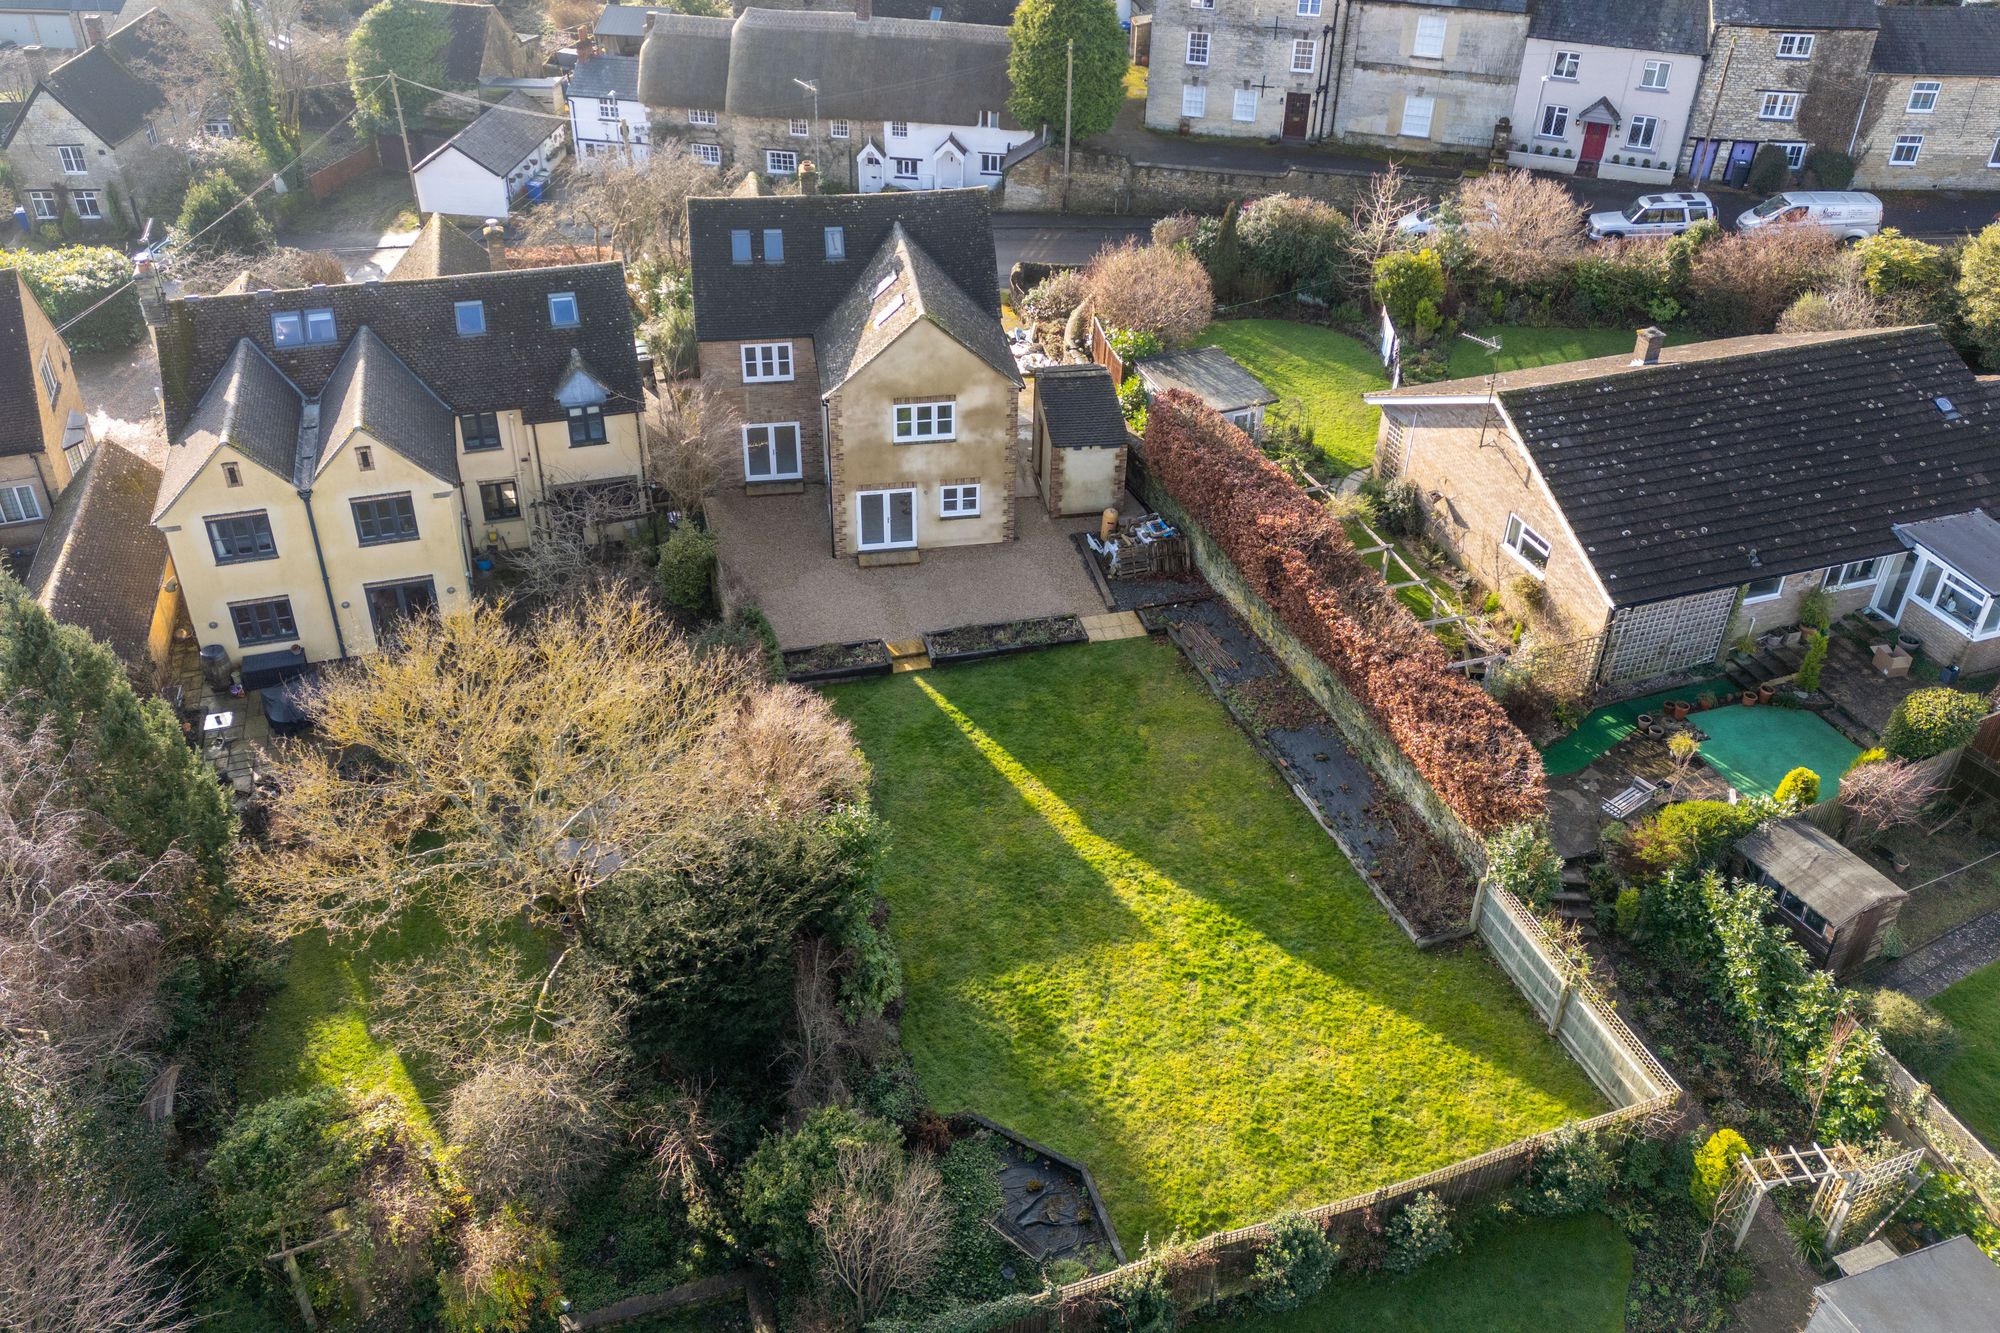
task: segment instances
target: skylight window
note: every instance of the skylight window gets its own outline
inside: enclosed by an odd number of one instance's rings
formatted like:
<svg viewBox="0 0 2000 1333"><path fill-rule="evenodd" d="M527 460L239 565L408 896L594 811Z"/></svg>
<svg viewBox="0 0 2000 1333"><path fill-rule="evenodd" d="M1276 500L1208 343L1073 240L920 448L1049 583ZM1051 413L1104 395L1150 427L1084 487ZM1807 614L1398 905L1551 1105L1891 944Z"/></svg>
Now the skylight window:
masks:
<svg viewBox="0 0 2000 1333"><path fill-rule="evenodd" d="M882 326L904 306L904 296L899 292L873 319L873 325L878 328Z"/></svg>
<svg viewBox="0 0 2000 1333"><path fill-rule="evenodd" d="M1962 415L1948 396L1937 396L1932 400L1935 406L1947 420L1957 419Z"/></svg>
<svg viewBox="0 0 2000 1333"><path fill-rule="evenodd" d="M575 327L580 323L579 306L574 292L549 293L548 300L549 317L552 328Z"/></svg>

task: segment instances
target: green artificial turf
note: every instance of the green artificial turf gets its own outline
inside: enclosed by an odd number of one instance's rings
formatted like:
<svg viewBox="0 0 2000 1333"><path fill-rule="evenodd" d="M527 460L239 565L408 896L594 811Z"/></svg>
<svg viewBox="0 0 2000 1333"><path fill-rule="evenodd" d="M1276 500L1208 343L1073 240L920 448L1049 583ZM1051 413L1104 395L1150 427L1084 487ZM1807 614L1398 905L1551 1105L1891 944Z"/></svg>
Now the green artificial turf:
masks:
<svg viewBox="0 0 2000 1333"><path fill-rule="evenodd" d="M1496 357L1484 348L1463 338L1455 340L1450 354L1449 377L1454 379L1485 375L1493 370L1506 371L1633 352L1635 344L1635 332L1627 328L1577 328L1507 326L1475 330L1477 336L1490 340L1498 336L1503 346ZM1676 345L1699 340L1695 334L1676 332L1668 334L1667 345Z"/></svg>
<svg viewBox="0 0 2000 1333"><path fill-rule="evenodd" d="M1436 1333L1441 1330L1494 1333L1615 1333L1625 1327L1624 1313L1633 1260L1631 1245L1615 1224L1600 1213L1556 1219L1530 1219L1481 1231L1460 1252L1434 1261L1414 1273L1359 1282L1338 1278L1309 1307L1280 1315L1253 1313L1194 1328L1224 1333Z"/></svg>
<svg viewBox="0 0 2000 1333"><path fill-rule="evenodd" d="M1732 686L1719 678L1714 681L1680 687L1602 707L1588 714L1575 730L1548 746L1542 754L1545 771L1553 776L1580 772L1635 731L1637 717L1642 714L1657 714L1668 699L1684 699L1692 703L1705 691L1712 691L1719 697L1733 697ZM1708 717L1715 710L1697 716Z"/></svg>
<svg viewBox="0 0 2000 1333"><path fill-rule="evenodd" d="M875 797L891 838L882 881L908 983L903 1035L930 1101L941 1110L974 1109L1090 1166L1127 1248L1180 1229L1193 1236L1396 1181L1604 1108L1588 1081L1541 1028L1500 970L1474 946L1420 953L1388 919L1338 851L1167 643L1144 639L1074 647L830 689L875 768Z"/></svg>
<svg viewBox="0 0 2000 1333"><path fill-rule="evenodd" d="M1811 770L1820 777L1820 800L1831 800L1837 794L1839 779L1859 753L1858 747L1812 711L1770 706L1744 706L1738 703L1691 716L1691 720L1711 738L1702 744L1701 757L1739 791L1751 795L1773 796L1786 773L1800 766Z"/></svg>
<svg viewBox="0 0 2000 1333"><path fill-rule="evenodd" d="M1933 1081L1935 1090L1956 1115L1987 1143L2000 1142L2000 962L1976 970L1932 999L1930 1003L1957 1027L1961 1043L1959 1053Z"/></svg>
<svg viewBox="0 0 2000 1333"><path fill-rule="evenodd" d="M1336 475L1319 479L1330 484L1349 471L1371 465L1380 419L1379 410L1362 401L1362 393L1388 388L1388 379L1374 348L1354 338L1323 327L1286 321L1264 319L1219 321L1210 325L1195 341L1222 348L1283 401L1301 399L1313 423L1316 446L1336 464Z"/></svg>

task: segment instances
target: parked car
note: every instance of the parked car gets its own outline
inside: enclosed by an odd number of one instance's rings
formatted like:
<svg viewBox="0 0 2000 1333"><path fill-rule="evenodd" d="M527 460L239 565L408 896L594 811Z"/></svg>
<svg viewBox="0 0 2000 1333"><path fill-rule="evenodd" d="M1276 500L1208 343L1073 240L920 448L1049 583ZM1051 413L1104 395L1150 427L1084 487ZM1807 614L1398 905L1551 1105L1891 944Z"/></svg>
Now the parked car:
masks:
<svg viewBox="0 0 2000 1333"><path fill-rule="evenodd" d="M1871 193L1852 191L1789 191L1771 197L1740 215L1736 221L1737 230L1746 232L1773 225L1818 227L1844 242L1857 241L1876 234L1882 225L1883 207L1881 200Z"/></svg>
<svg viewBox="0 0 2000 1333"><path fill-rule="evenodd" d="M1588 220L1588 235L1593 241L1632 236L1670 235L1679 234L1698 222L1714 218L1716 214L1715 206L1706 194L1698 192L1641 195L1630 207L1620 211L1608 211L1591 214Z"/></svg>
<svg viewBox="0 0 2000 1333"><path fill-rule="evenodd" d="M1398 221L1398 230L1406 235L1427 236L1434 234L1443 226L1463 227L1468 224L1462 221L1447 223L1444 216L1444 206L1440 203L1432 203L1411 212ZM1490 203L1487 207L1488 218L1482 223L1476 222L1468 225L1480 225L1491 226L1497 223L1497 211Z"/></svg>

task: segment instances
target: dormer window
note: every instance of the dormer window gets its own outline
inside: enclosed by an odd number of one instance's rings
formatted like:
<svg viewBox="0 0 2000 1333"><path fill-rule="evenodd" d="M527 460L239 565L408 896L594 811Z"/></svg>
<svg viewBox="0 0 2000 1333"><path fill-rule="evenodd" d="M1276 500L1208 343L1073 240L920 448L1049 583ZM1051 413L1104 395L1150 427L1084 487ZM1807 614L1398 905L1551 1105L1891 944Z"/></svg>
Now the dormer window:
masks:
<svg viewBox="0 0 2000 1333"><path fill-rule="evenodd" d="M825 258L829 261L840 261L845 259L844 228L839 226L824 227L824 240Z"/></svg>
<svg viewBox="0 0 2000 1333"><path fill-rule="evenodd" d="M578 327L580 321L579 307L574 292L558 292L549 294L548 299L549 316L551 327L560 328Z"/></svg>
<svg viewBox="0 0 2000 1333"><path fill-rule="evenodd" d="M221 472L226 486L233 487L241 486L242 479L239 465L233 462L224 462L221 467Z"/></svg>
<svg viewBox="0 0 2000 1333"><path fill-rule="evenodd" d="M337 337L334 313L330 308L307 309L304 313L304 330L306 344L319 345L334 343Z"/></svg>
<svg viewBox="0 0 2000 1333"><path fill-rule="evenodd" d="M486 331L483 305L483 301L473 300L454 303L455 319L458 334L462 337L474 337L483 335Z"/></svg>

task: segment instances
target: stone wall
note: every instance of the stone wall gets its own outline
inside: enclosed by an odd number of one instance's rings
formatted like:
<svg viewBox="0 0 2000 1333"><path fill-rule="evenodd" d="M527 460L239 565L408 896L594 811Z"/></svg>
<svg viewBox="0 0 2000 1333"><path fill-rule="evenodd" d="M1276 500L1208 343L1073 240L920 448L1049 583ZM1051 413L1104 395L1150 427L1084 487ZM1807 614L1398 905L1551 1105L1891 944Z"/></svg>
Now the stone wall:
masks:
<svg viewBox="0 0 2000 1333"><path fill-rule="evenodd" d="M1281 133L1288 96L1313 97L1328 58L1327 17L1301 17L1295 0L1235 0L1226 8L1195 8L1185 3L1160 4L1154 16L1145 124L1149 127L1173 131L1185 120L1195 133L1262 138ZM1208 64L1187 64L1188 36L1193 31L1209 37ZM1257 89L1254 114L1247 120L1236 118L1235 93L1248 87ZM1293 45L1301 39L1314 44L1311 70L1293 71ZM1205 89L1201 116L1185 116L1184 89L1192 85ZM1307 131L1317 129L1319 106L1315 103L1308 114Z"/></svg>
<svg viewBox="0 0 2000 1333"><path fill-rule="evenodd" d="M1717 30L1689 118L1688 140L1679 157L1679 169L1688 169L1694 139L1770 142L1803 142L1845 150L1858 116L1875 38L1875 32L1787 29L1796 32L1812 31L1815 41L1812 56L1807 60L1777 59L1778 30L1726 26ZM1759 118L1765 92L1788 91L1800 94L1796 120L1785 122Z"/></svg>
<svg viewBox="0 0 2000 1333"><path fill-rule="evenodd" d="M1281 192L1319 199L1349 208L1366 192L1367 177L1345 173L1292 170L1263 173L1151 164L1105 153L1074 151L1066 209L1074 212L1160 214L1181 211L1218 212L1229 203ZM995 207L1001 211L1044 212L1065 208L1061 150L1053 145L1021 161L1009 171Z"/></svg>
<svg viewBox="0 0 2000 1333"><path fill-rule="evenodd" d="M1873 78L1853 154L1856 164L1855 189L2000 189L2000 169L1992 165L2000 150L2000 78L1939 78L1930 81L1942 84L1932 112L1910 112L1911 86L1918 78L1910 75L1884 75ZM1916 163L1892 166L1889 157L1900 136L1922 136Z"/></svg>

